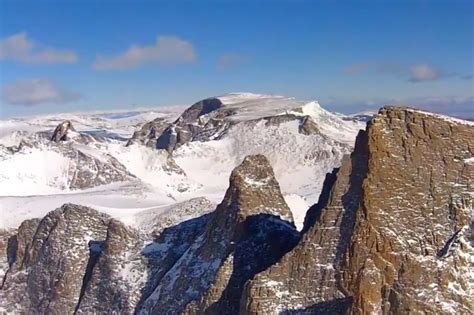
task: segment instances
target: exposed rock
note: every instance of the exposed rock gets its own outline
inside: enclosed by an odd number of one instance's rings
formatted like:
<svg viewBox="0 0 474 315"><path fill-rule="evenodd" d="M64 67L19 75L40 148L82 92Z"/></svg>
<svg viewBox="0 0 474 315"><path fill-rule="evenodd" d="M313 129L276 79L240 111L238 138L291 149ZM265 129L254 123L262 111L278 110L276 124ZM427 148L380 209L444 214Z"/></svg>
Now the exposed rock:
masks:
<svg viewBox="0 0 474 315"><path fill-rule="evenodd" d="M145 300L140 311L144 313L183 313L195 314L208 313L213 314L238 312L242 289L245 282L258 272L265 269L277 260L294 245L298 238L298 234L292 223L291 213L284 201L267 159L262 156L249 156L232 173L229 187L223 201L210 216L204 231L186 252L163 277L156 288Z"/></svg>
<svg viewBox="0 0 474 315"><path fill-rule="evenodd" d="M58 125L55 129L51 138L51 141L55 142L64 141L67 139L67 134L69 130L75 131L74 127L70 121L66 120Z"/></svg>
<svg viewBox="0 0 474 315"><path fill-rule="evenodd" d="M342 267L344 271L342 283L354 295L353 313L381 312L386 313L406 313L469 314L474 308L474 251L468 238L472 215L474 183L474 166L464 161L474 155L474 125L412 110L387 107L382 109L368 128L368 172L363 186L364 196L357 213L353 236ZM446 248L446 255L438 255Z"/></svg>
<svg viewBox="0 0 474 315"><path fill-rule="evenodd" d="M159 137L169 124L165 118L158 117L152 121L146 123L138 130L134 132L132 136L128 141L126 145L127 146L137 143L148 146L148 147L155 148L158 137Z"/></svg>
<svg viewBox="0 0 474 315"><path fill-rule="evenodd" d="M83 152L73 147L63 148L61 153L69 157L72 161L69 168L68 189L84 189L117 182L123 182L128 180L132 180L136 177L129 173L127 169L116 159L110 155L104 154L101 159L89 154Z"/></svg>
<svg viewBox="0 0 474 315"><path fill-rule="evenodd" d="M301 106L294 109L290 107L286 108L287 112L278 112L273 115L259 117L258 113L253 117L241 117L243 112L252 112L248 109L243 109L233 104L224 104L220 98L209 98L196 103L190 107L172 124L165 128L156 141L156 148L161 149L165 149L170 153L180 146L188 142L195 141L206 141L219 139L226 135L230 128L237 124L245 124L254 126L261 121L265 121L265 126L277 126L285 122L296 120L300 122L300 127L299 132L306 135L315 134L322 134L318 127L316 122L308 115L304 115L301 108L302 104L288 104L288 106ZM152 129L154 138L156 134L153 128L147 127L143 133L150 133ZM267 100L262 100L262 106L266 105ZM292 109L294 113L290 113ZM150 122L152 126L155 124Z"/></svg>
<svg viewBox="0 0 474 315"><path fill-rule="evenodd" d="M328 176L319 204L309 211L305 224L305 233L297 246L273 266L258 275L247 284L241 306L242 313L276 313L355 314L398 314L419 313L446 314L468 314L473 309L474 285L474 253L470 239L472 226L472 196L474 175L472 165L465 162L474 154L474 129L472 124L435 115L402 108L383 108L368 126L367 131L359 134L352 158L344 160L335 180L334 175Z"/></svg>
<svg viewBox="0 0 474 315"><path fill-rule="evenodd" d="M38 223L34 220L27 221L21 225L16 236L16 250L14 261L6 275L2 290L0 290L0 307L10 312L31 313L56 313L69 314L74 312L80 297L83 284L83 279L87 279L87 268L90 255L90 247L93 241L103 241L106 236L108 217L90 208L70 204L66 204L50 213Z"/></svg>
<svg viewBox="0 0 474 315"><path fill-rule="evenodd" d="M113 219L109 221L107 229L107 235L105 241L96 244L95 251L97 255L92 263L89 280L82 296L76 310L76 314L107 313L113 313L132 314L139 299L139 290L144 286L145 282L146 271L144 258L140 254L143 244L138 232L126 226L120 222ZM91 255L95 252L91 247Z"/></svg>
<svg viewBox="0 0 474 315"><path fill-rule="evenodd" d="M291 213L283 198L269 162L263 155L248 156L231 174L229 187L222 201L212 213L213 204L199 197L172 207L145 210L140 226L145 230L135 229L86 207L67 204L51 212L44 218L25 221L18 229L0 232L0 268L4 277L0 293L0 311L21 313L88 314L92 313L151 314L470 314L474 308L474 222L472 216L474 183L474 124L405 108L382 108L379 113L358 136L353 154L344 158L341 167L327 175L319 201L307 213L302 234L296 231ZM309 135L320 132L319 126L304 116L283 114L260 118L257 123L280 124L299 119L301 132ZM212 102L197 106L182 116L189 121L222 108ZM53 146L61 148L70 144L64 142ZM258 120L248 119L243 123L252 124ZM202 129L194 137L204 134Z"/></svg>
<svg viewBox="0 0 474 315"><path fill-rule="evenodd" d="M345 298L345 292L341 292L336 283L337 269L350 238L356 209L361 195L361 184L365 174L367 157L365 133L361 132L356 143L355 150L350 159L346 157L337 173L337 179L334 180L335 173L327 177L320 204L316 205L308 212L304 228L306 232L297 246L283 257L281 261L255 277L247 286L242 306L242 312L251 314L258 313L266 314L309 308L316 309L323 313L332 312L334 305L323 303L332 300ZM278 296L277 300L273 299L274 296ZM331 191L327 197L329 187Z"/></svg>
<svg viewBox="0 0 474 315"><path fill-rule="evenodd" d="M309 116L303 116L302 120L300 124L300 131L301 133L306 135L317 134L321 134L321 132L318 127L317 123Z"/></svg>
<svg viewBox="0 0 474 315"><path fill-rule="evenodd" d="M157 139L156 144L156 148L161 149L165 149L169 152L171 152L179 146L194 139L198 134L211 132L214 134L219 130L226 126L227 122L220 120L231 113L227 111L219 111L223 104L218 98L209 98L196 103L183 112L183 114L171 125L166 128Z"/></svg>

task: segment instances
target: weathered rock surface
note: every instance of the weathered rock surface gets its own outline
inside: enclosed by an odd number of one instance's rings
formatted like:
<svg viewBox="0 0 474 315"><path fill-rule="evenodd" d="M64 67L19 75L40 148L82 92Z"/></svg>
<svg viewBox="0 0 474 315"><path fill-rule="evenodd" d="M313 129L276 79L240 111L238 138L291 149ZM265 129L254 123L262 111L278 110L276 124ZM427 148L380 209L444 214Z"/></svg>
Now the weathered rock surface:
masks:
<svg viewBox="0 0 474 315"><path fill-rule="evenodd" d="M388 107L381 110L365 131L359 134L351 159L345 159L334 180L334 173L325 180L332 190L325 188L318 204L309 211L303 236L299 244L276 264L258 275L247 284L241 306L242 313L263 314L282 312L287 313L335 314L348 312L352 314L469 314L473 308L474 288L474 256L472 234L472 220L473 166L470 160L474 154L474 127L469 123L409 109Z"/></svg>
<svg viewBox="0 0 474 315"><path fill-rule="evenodd" d="M3 287L0 293L0 309L30 313L90 314L95 313L147 314L190 313L238 313L243 285L256 274L270 266L297 243L299 235L292 222L292 215L282 196L277 182L267 159L260 155L248 157L231 175L229 188L224 199L213 213L207 209L213 205L206 200L192 200L181 205L176 213L158 213L154 218L152 213L146 213L148 224L143 225L148 231L136 230L89 208L68 204L48 214L44 219L25 221L17 231L10 231L2 237L2 245L8 253L7 257L0 256L8 265ZM187 219L178 223L174 215L180 215Z"/></svg>
<svg viewBox="0 0 474 315"><path fill-rule="evenodd" d="M222 102L217 98L209 98L196 103L183 112L183 114L171 125L166 128L157 139L156 144L156 148L161 149L165 149L169 152L171 152L179 146L195 139L201 134L211 133L217 137L220 132L224 130L228 123L222 120L222 118L231 114L231 112L218 110L222 108Z"/></svg>
<svg viewBox="0 0 474 315"><path fill-rule="evenodd" d="M474 165L468 162L474 155L474 125L414 111L394 108L383 108L369 127L367 145L369 150L368 171L363 186L364 196L357 212L353 235L343 264L342 283L354 295L354 302L351 309L352 313L377 312L403 314L407 313L468 314L474 309L474 255L472 234L474 178Z"/></svg>
<svg viewBox="0 0 474 315"><path fill-rule="evenodd" d="M215 314L224 313L232 314L238 312L242 290L245 282L258 272L268 267L294 246L298 238L298 233L292 224L291 212L284 201L267 159L261 155L247 157L242 164L233 171L228 189L223 201L210 216L202 234L198 236L186 252L163 277L155 289L144 301L140 309L140 313L155 313L159 314L176 313L200 314L205 313Z"/></svg>
<svg viewBox="0 0 474 315"><path fill-rule="evenodd" d="M0 294L0 307L8 312L12 312L40 314L50 313L59 314L70 314L74 312L81 295L82 285L87 273L89 261L89 254L93 247L93 241L103 241L106 236L108 217L90 208L67 204L53 211L40 221L36 220L25 221L19 228L17 233L9 246L10 267L5 276Z"/></svg>

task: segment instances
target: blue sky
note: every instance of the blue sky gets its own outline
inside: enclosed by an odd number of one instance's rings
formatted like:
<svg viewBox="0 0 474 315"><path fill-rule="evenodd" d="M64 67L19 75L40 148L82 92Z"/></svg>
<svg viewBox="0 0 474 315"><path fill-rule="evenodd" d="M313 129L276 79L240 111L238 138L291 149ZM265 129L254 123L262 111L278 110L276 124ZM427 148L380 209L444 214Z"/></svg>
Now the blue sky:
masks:
<svg viewBox="0 0 474 315"><path fill-rule="evenodd" d="M1 117L7 117L46 112L72 111L180 104L189 104L206 97L239 91L285 95L305 99L318 99L324 107L344 112L354 112L391 103L405 103L458 116L474 117L473 1L195 1L12 1L0 0L0 53Z"/></svg>

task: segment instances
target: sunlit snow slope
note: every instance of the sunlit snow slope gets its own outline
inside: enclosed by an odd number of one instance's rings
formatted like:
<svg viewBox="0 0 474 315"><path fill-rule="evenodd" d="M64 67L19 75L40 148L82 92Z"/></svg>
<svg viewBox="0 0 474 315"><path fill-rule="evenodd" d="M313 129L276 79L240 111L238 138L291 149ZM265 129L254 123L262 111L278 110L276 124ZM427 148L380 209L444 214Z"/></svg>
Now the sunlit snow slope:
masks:
<svg viewBox="0 0 474 315"><path fill-rule="evenodd" d="M365 128L365 122L355 118L325 111L316 101L307 102L280 96L260 95L245 93L235 93L217 97L221 104L218 109L201 113L191 124L208 124L211 120L218 130L206 129L206 138L200 134L179 146L171 153L138 143L127 145L128 139L147 122L160 117L173 129L177 119L185 108L180 107L111 112L77 113L37 116L0 121L0 191L1 215L0 228L16 227L24 219L41 216L67 201L91 206L123 220L128 224L137 225L136 215L142 211L165 207L197 197L204 197L217 204L223 198L231 170L241 162L246 155L262 153L269 158L285 198L293 213L297 226L301 227L307 208L317 201L325 175L340 164L341 157L351 151L355 137L360 129ZM70 120L77 132L71 132L64 143L49 143L48 137L54 128L64 120ZM97 180L74 185L71 170L80 176L91 173ZM109 176L107 181L100 181L100 176ZM104 167L112 163L114 167L110 169Z"/></svg>

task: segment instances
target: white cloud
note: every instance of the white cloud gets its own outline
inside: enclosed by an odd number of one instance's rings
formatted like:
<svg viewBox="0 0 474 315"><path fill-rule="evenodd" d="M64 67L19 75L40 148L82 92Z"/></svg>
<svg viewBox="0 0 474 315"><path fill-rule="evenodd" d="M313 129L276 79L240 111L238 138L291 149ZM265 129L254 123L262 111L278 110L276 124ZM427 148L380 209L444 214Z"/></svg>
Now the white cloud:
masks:
<svg viewBox="0 0 474 315"><path fill-rule="evenodd" d="M442 75L440 71L433 67L427 64L418 64L411 66L409 70L409 81L416 82L427 81L436 80L442 77Z"/></svg>
<svg viewBox="0 0 474 315"><path fill-rule="evenodd" d="M344 73L347 75L351 75L358 74L368 69L371 65L371 63L356 63L349 66L344 69Z"/></svg>
<svg viewBox="0 0 474 315"><path fill-rule="evenodd" d="M132 45L124 52L114 57L108 57L98 56L92 67L98 70L125 69L130 69L139 67L147 63L155 63L164 65L170 64L191 63L197 60L197 56L193 45L189 42L174 36L159 36L154 45L148 46L144 46Z"/></svg>
<svg viewBox="0 0 474 315"><path fill-rule="evenodd" d="M28 38L27 33L21 32L10 36L0 40L0 60L12 60L27 63L74 63L78 61L78 56L73 50L61 50L46 46L36 42Z"/></svg>
<svg viewBox="0 0 474 315"><path fill-rule="evenodd" d="M44 103L64 103L77 100L81 97L76 93L69 92L59 88L52 82L46 79L29 79L27 80L22 80L6 85L2 89L2 100L10 104L15 105L32 106Z"/></svg>
<svg viewBox="0 0 474 315"><path fill-rule="evenodd" d="M229 54L224 54L220 56L217 62L217 67L221 70L225 70L239 65L244 63L248 61L247 57L241 54L237 53L227 53Z"/></svg>

